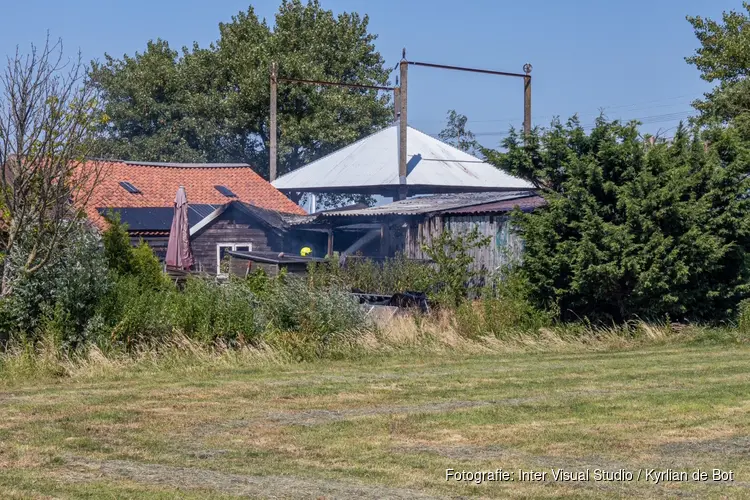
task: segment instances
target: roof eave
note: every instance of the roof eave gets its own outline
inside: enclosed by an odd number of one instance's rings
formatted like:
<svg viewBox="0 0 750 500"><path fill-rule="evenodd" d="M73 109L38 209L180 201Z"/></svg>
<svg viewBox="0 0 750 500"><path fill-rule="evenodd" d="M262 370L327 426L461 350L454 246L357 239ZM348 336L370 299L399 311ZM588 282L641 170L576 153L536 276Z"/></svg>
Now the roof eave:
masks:
<svg viewBox="0 0 750 500"><path fill-rule="evenodd" d="M291 188L281 187L276 188L283 193L293 193L297 192L312 193L368 194L376 195L389 196L393 195L398 192L403 185L397 184L391 184L387 185L362 185L358 186L302 187ZM524 187L520 186L514 187L484 186L461 186L421 184L406 184L409 194L455 193L470 192L507 192L529 190L533 190L534 186Z"/></svg>

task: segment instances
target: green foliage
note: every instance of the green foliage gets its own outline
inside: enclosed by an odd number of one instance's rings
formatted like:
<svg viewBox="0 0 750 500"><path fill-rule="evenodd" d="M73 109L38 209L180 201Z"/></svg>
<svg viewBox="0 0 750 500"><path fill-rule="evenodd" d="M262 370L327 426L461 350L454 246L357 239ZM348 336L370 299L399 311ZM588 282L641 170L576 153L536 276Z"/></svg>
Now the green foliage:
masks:
<svg viewBox="0 0 750 500"><path fill-rule="evenodd" d="M548 204L544 209L513 216L526 242L521 277L528 285L528 295L535 306L559 311L564 319L588 318L621 321L636 317L662 319L722 320L732 316L740 300L748 295L750 275L747 264L750 235L748 224L748 152L735 128L715 132L709 149L697 138L690 139L686 130L679 127L673 142L647 145L640 140L635 124L624 125L600 119L588 136L575 118L565 126L556 121L543 135L534 130L524 146L515 132L504 142L508 152L488 152L489 160L503 169L522 176L546 188L543 192Z"/></svg>
<svg viewBox="0 0 750 500"><path fill-rule="evenodd" d="M105 258L99 248L99 239L82 225L72 230L63 250L50 264L36 273L22 276L14 286L13 293L0 303L1 327L13 337L23 337L31 341L39 338L45 331L54 330L58 342L65 348L75 348L89 340L87 336L89 322L93 317L100 297L107 293L110 285Z"/></svg>
<svg viewBox="0 0 750 500"><path fill-rule="evenodd" d="M541 328L552 326L554 318L551 313L536 308L523 297L523 293L519 293L508 289L507 285L498 282L498 287L489 286L484 288L481 296L478 300L462 302L455 310L455 324L457 331L468 338L475 338L483 336L492 336L502 339L508 339L511 335L526 334L537 334Z"/></svg>
<svg viewBox="0 0 750 500"><path fill-rule="evenodd" d="M333 260L322 263L311 263L308 269L308 277L313 286L329 286L333 284L345 289L356 289L368 293L388 294L411 291L427 292L434 287L434 272L431 267L423 263L409 259L404 254L398 254L394 257L377 262L368 258L356 256L351 256L347 258L345 266L339 266L337 261Z"/></svg>
<svg viewBox="0 0 750 500"><path fill-rule="evenodd" d="M258 321L256 300L248 288L234 283L224 285L198 278L190 278L182 291L173 286L158 288L148 286L136 276L126 275L119 278L113 290L106 299L101 310L103 317L107 318L111 338L114 342L127 348L162 341L175 333L180 333L191 339L207 344L222 341L230 344L239 340L253 340L262 330L263 324Z"/></svg>
<svg viewBox="0 0 750 500"><path fill-rule="evenodd" d="M104 248L104 254L109 268L119 274L127 274L132 272L132 250L129 236L127 230L127 224L121 222L121 218L119 213L109 212L106 217L109 224L108 228L103 232L102 237Z"/></svg>
<svg viewBox="0 0 750 500"><path fill-rule="evenodd" d="M181 291L171 285L150 286L148 281L137 275L126 275L119 277L111 292L102 303L99 313L105 321L112 340L126 348L161 341L176 333L205 344L220 342L231 345L237 343L256 342L264 335L273 335L283 332L293 332L320 344L340 333L364 327L363 313L349 295L334 287L323 289L310 287L302 278L282 276L271 279L261 273L254 273L247 279L233 279L221 284L209 279L190 277Z"/></svg>
<svg viewBox="0 0 750 500"><path fill-rule="evenodd" d="M167 314L170 301L176 298L177 293L176 289L172 290L166 288L161 290L144 286L139 278L133 275L123 275L117 277L116 281L110 292L100 301L98 312L105 322L102 331L108 332L106 336L115 346L121 346L131 348L139 344L162 340L173 332L172 318Z"/></svg>
<svg viewBox="0 0 750 500"><path fill-rule="evenodd" d="M220 38L206 49L194 46L179 53L162 40L149 42L145 52L117 59L107 56L103 64L92 63L91 76L104 97L103 111L109 119L106 129L105 149L110 156L124 159L143 158L167 161L243 161L257 166L262 174L268 175L268 130L269 74L271 62L278 62L280 76L285 77L382 85L387 84L389 71L374 45L375 35L368 33L368 18L346 12L337 16L321 7L318 1L282 0L273 27L258 19L252 7L219 26ZM281 83L278 90L279 156L279 175L292 170L378 129L390 121L392 114L388 95L378 91Z"/></svg>
<svg viewBox="0 0 750 500"><path fill-rule="evenodd" d="M312 286L308 280L295 276L285 276L271 281L271 296L262 303L269 322L273 330L299 332L325 340L336 334L364 327L364 313L349 292L335 285L330 285L324 288Z"/></svg>
<svg viewBox="0 0 750 500"><path fill-rule="evenodd" d="M750 333L750 300L746 299L740 303L738 308L737 325L739 330L745 333Z"/></svg>
<svg viewBox="0 0 750 500"><path fill-rule="evenodd" d="M162 270L162 266L158 259L151 248L145 241L141 240L138 246L131 248L131 263L132 269L131 274L136 277L144 288L162 289L167 286L171 286L170 282L166 275Z"/></svg>
<svg viewBox="0 0 750 500"><path fill-rule="evenodd" d="M437 290L432 298L442 305L448 307L458 306L467 297L469 287L475 279L480 277L482 273L478 270L472 268L473 258L471 254L472 250L482 247L488 244L491 238L482 236L476 226L471 231L455 235L446 229L437 237L427 244L423 244L423 250L436 265L435 282L437 286Z"/></svg>
<svg viewBox="0 0 750 500"><path fill-rule="evenodd" d="M750 52L747 48L750 44L750 4L743 2L743 11L729 11L723 13L721 22L696 16L686 17L695 30L695 34L701 45L693 56L686 58L687 62L697 67L703 79L709 82L718 81L718 85L702 100L695 101L694 105L701 113L699 121L703 123L726 123L741 116L746 123L750 118L750 83L747 78L750 73Z"/></svg>

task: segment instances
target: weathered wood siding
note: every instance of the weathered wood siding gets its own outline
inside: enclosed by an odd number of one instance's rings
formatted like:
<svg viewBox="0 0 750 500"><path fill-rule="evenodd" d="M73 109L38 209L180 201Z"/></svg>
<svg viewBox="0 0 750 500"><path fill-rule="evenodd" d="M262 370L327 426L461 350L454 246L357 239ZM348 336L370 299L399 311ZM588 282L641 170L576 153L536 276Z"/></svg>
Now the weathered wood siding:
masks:
<svg viewBox="0 0 750 500"><path fill-rule="evenodd" d="M230 209L219 218L191 238L191 247L194 259L194 269L211 274L216 274L217 268L217 243L252 243L252 251L282 251L283 242L275 232L248 215L238 210Z"/></svg>
<svg viewBox="0 0 750 500"><path fill-rule="evenodd" d="M475 227L479 230L480 235L491 238L489 243L479 248L473 249L470 253L474 260L474 269L484 269L491 272L496 270L506 264L520 261L523 250L523 242L520 236L510 229L510 224L506 215L493 215L451 216L431 216L419 222L411 223L408 228L405 240L405 250L408 257L418 259L426 259L430 258L422 250L422 244L430 245L434 239L440 235L444 228L455 235L471 232Z"/></svg>

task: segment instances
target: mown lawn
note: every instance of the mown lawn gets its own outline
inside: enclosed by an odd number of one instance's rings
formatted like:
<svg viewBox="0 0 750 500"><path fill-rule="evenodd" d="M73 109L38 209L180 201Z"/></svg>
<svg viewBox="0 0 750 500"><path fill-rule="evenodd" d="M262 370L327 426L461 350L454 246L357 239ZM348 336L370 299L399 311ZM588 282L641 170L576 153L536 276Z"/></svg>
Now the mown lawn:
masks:
<svg viewBox="0 0 750 500"><path fill-rule="evenodd" d="M471 496L535 498L542 497L750 497L750 347L693 347L672 345L634 350L545 354L529 353L478 356L402 355L361 360L186 370L123 372L104 376L6 385L0 392L0 488L3 498L225 498L237 496L288 498L413 498ZM686 471L721 469L735 473L733 482L660 482L645 479L647 469ZM449 467L458 471L513 470L515 481L476 483L445 481ZM594 481L594 470L641 472L641 481ZM553 481L552 468L576 472L590 470L591 481ZM546 481L518 481L518 469L546 472Z"/></svg>

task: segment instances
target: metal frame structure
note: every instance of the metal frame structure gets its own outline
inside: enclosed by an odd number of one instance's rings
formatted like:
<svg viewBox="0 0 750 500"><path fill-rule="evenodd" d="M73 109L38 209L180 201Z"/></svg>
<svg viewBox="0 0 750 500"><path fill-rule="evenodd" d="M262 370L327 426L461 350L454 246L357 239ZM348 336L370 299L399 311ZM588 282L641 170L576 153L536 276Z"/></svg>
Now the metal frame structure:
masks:
<svg viewBox="0 0 750 500"><path fill-rule="evenodd" d="M441 69L520 78L524 78L524 133L528 134L531 130L531 74L532 66L528 63L523 66L524 73L516 73L415 61L407 61L406 56L406 49L402 49L402 59L396 67L399 68L399 86L395 87L290 78L278 77L278 63L271 63L270 88L270 147L269 178L272 183L277 178L277 90L279 82L367 89L394 91L394 118L399 124L399 148L398 152L399 184L397 199L405 199L408 195L408 187L406 183L407 169L407 150L406 146L407 136L408 82L408 65Z"/></svg>

